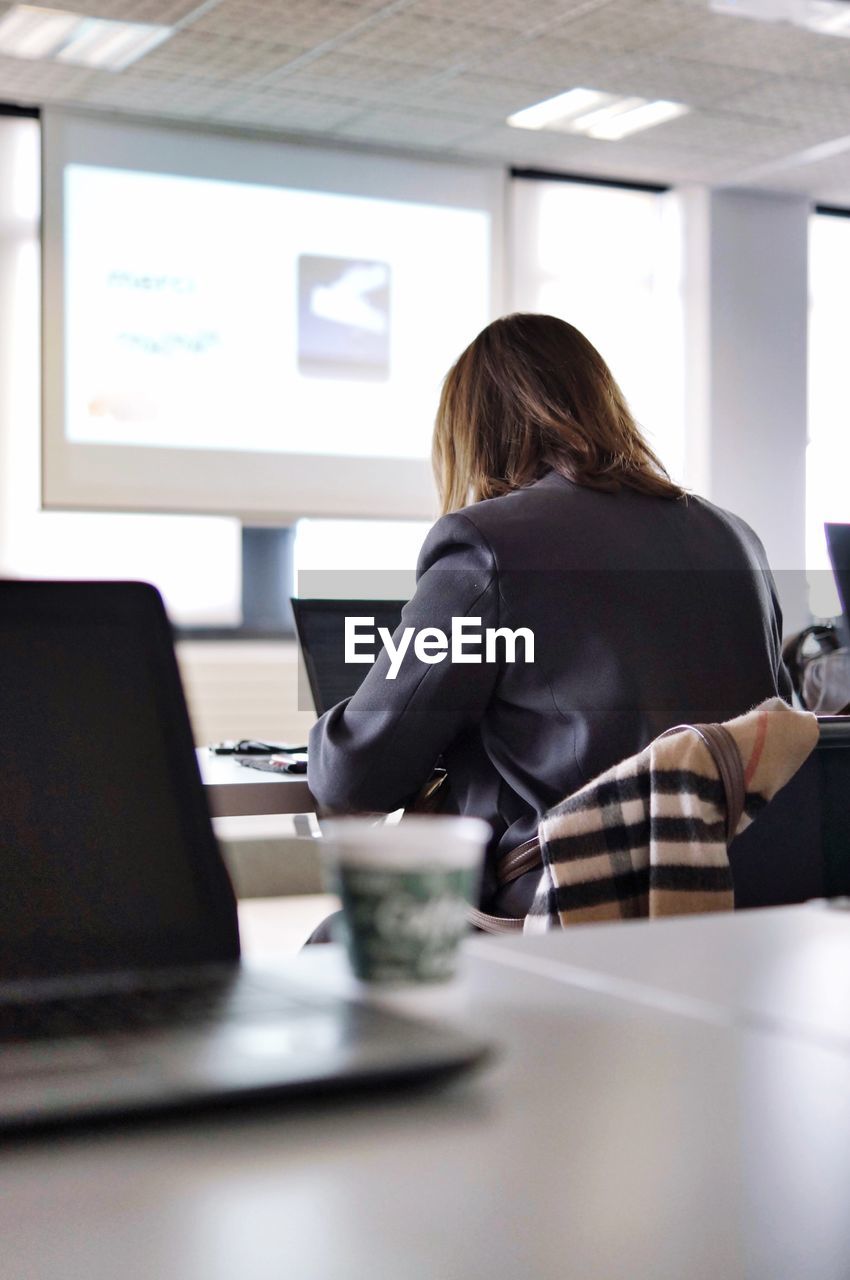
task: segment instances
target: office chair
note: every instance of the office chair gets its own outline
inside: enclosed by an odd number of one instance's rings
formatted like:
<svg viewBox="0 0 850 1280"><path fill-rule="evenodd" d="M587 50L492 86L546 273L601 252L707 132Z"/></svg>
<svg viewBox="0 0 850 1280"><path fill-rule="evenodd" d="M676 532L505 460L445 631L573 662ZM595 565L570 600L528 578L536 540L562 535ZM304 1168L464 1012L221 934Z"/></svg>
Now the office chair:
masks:
<svg viewBox="0 0 850 1280"><path fill-rule="evenodd" d="M850 895L850 716L819 716L820 738L816 749L784 788L769 803L753 825L733 840L729 848L736 908L788 905L812 898Z"/></svg>

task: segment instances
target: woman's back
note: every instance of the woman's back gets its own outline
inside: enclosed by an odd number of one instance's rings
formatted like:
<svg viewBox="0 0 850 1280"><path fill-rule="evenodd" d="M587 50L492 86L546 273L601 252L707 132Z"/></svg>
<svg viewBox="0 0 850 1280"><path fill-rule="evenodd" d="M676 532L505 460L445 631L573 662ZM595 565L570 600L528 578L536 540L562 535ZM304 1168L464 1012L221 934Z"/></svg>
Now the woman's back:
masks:
<svg viewBox="0 0 850 1280"><path fill-rule="evenodd" d="M413 798L440 756L448 768L447 804L490 821L494 833L481 900L486 908L518 915L527 907L532 885L521 882L500 891L494 873L496 857L532 837L544 811L675 723L730 719L777 692L790 697L790 684L781 662L781 619L764 550L744 522L684 493L671 479L641 433L609 368L583 334L557 317L519 314L496 320L477 336L446 376L435 425L433 457L444 512L422 547L416 595L404 611L402 628L433 630L428 645L393 666L382 655L353 699L329 712L311 734L309 782L320 804L342 809L389 810ZM440 649L439 637L465 618L484 631L527 632L533 639L534 661L520 639L513 654L505 635L487 657Z"/></svg>
<svg viewBox="0 0 850 1280"><path fill-rule="evenodd" d="M386 656L380 658L352 702L329 713L311 739L310 783L319 800L340 808L390 809L406 803L441 754L448 771L448 805L486 818L495 830L484 904L511 913L524 909L524 884L498 893L493 872L495 855L510 850L535 833L538 819L550 806L675 723L729 719L776 692L788 693L780 656L780 620L764 552L748 526L698 498L660 499L625 489L610 494L579 486L552 472L526 488L466 508L438 520L422 549L417 593L404 613L402 626L451 632L454 618L480 618L480 628L527 628L534 636L534 662L527 662L522 639L511 662L502 647L494 663L421 662L409 651L392 681Z"/></svg>
<svg viewBox="0 0 850 1280"><path fill-rule="evenodd" d="M781 624L772 580L760 542L743 522L694 496L674 502L625 490L612 495L581 487L552 472L529 488L465 509L458 517L471 523L491 549L499 580L501 625L530 627L535 636L534 672L517 663L504 670L499 700L528 706L528 682L547 692L539 705L540 724L528 724L530 738L535 741L551 722L551 741L569 745L573 763L566 790L573 790L606 767L636 750L673 723L728 719L776 692L789 693L780 659ZM554 769L562 795L566 764ZM498 701L487 720L500 721ZM562 720L556 729L551 712Z"/></svg>

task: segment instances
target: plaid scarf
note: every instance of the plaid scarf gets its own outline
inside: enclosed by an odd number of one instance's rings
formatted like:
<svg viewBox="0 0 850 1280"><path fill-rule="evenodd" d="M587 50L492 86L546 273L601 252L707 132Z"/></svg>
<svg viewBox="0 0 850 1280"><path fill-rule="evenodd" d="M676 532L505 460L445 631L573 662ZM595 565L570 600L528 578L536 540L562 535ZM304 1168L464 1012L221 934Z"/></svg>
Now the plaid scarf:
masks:
<svg viewBox="0 0 850 1280"><path fill-rule="evenodd" d="M684 731L656 738L643 752L616 765L550 811L540 823L539 834L544 865L537 891L524 925L525 932L538 933L576 923L726 910L733 907L732 881L727 852L726 793L709 749L696 733ZM763 806L786 784L816 746L819 731L815 715L793 709L777 696L725 725L739 750L744 771L745 803L735 834L748 827Z"/></svg>

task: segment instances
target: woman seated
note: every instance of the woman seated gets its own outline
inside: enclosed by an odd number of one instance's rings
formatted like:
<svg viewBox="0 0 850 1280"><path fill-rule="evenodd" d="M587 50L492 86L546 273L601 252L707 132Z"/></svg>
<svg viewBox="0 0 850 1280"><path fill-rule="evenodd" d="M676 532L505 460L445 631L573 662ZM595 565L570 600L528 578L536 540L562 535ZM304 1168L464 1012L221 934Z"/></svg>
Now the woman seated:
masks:
<svg viewBox="0 0 850 1280"><path fill-rule="evenodd" d="M308 783L319 804L327 810L386 812L412 803L439 761L448 771L439 807L485 818L493 829L482 889L481 908L499 915L522 916L530 904L536 872L500 887L495 872L498 859L535 835L539 819L555 803L674 724L727 720L774 694L791 695L781 657L781 614L761 541L742 520L675 485L646 443L605 361L580 331L551 315L515 314L493 322L469 346L446 376L432 440L434 467L444 513L425 540L418 566L416 592L403 613L402 628L414 629L401 661L383 651L356 694L321 717L310 735ZM452 655L450 638L460 619L465 642Z"/></svg>

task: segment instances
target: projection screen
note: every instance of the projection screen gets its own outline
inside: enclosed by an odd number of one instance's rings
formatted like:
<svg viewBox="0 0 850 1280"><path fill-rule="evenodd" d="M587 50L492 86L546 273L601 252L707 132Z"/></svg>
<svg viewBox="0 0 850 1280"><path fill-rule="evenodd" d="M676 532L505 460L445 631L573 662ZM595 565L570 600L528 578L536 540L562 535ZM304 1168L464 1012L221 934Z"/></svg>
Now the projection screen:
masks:
<svg viewBox="0 0 850 1280"><path fill-rule="evenodd" d="M436 505L429 458L431 428L442 378L458 354L500 308L503 174L498 170L305 147L265 139L128 124L48 110L44 113L43 238L43 499L45 507L225 513L255 522L286 522L301 516L433 517Z"/></svg>

